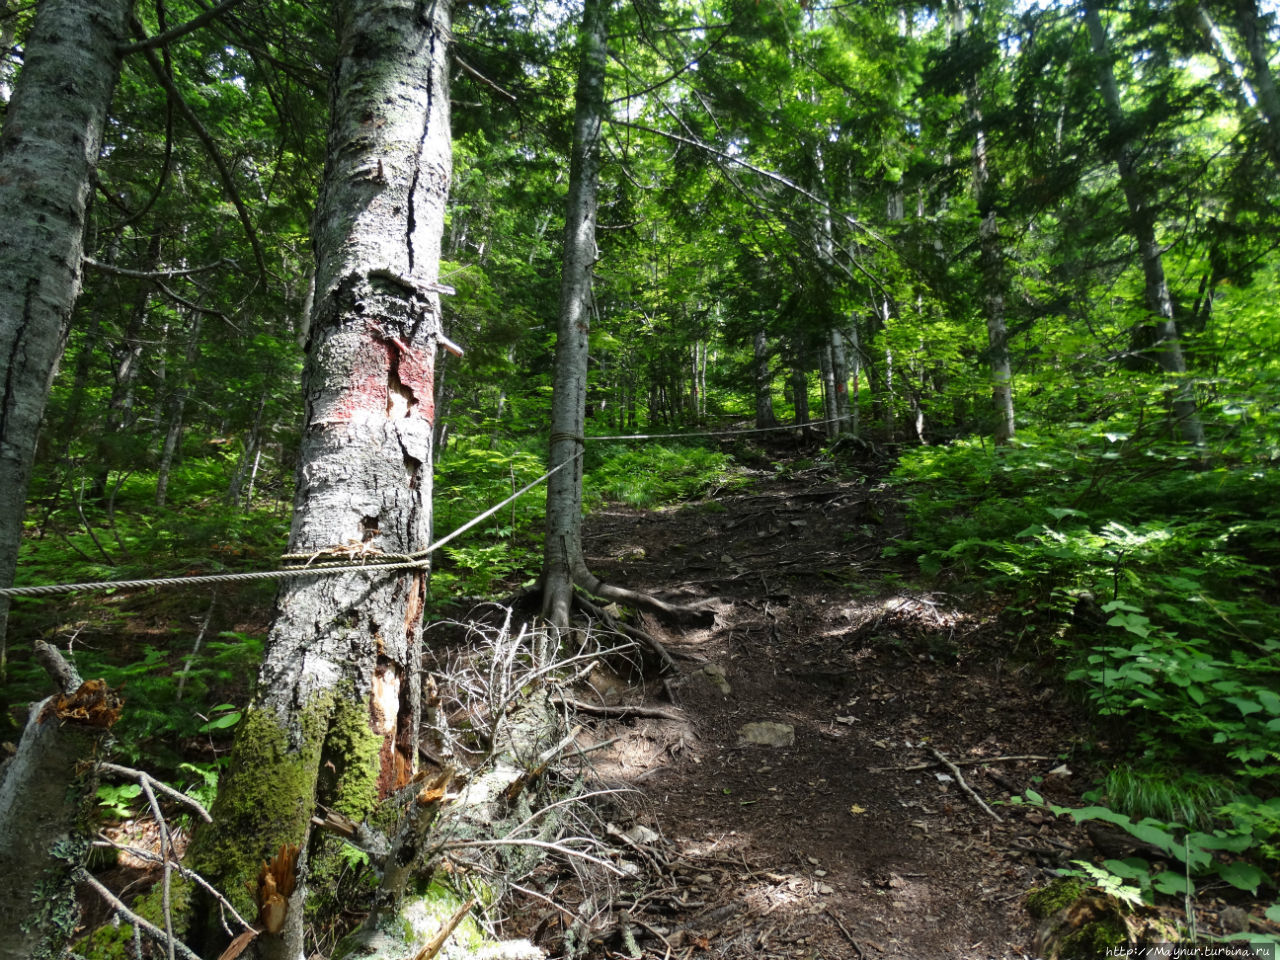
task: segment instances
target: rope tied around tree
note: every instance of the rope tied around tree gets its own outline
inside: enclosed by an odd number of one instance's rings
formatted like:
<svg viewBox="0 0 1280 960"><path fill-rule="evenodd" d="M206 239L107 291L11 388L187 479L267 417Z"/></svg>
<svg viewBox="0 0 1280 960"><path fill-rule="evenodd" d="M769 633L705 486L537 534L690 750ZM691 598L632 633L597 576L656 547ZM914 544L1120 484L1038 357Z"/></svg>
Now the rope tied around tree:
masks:
<svg viewBox="0 0 1280 960"><path fill-rule="evenodd" d="M0 588L0 598L43 597L101 590L124 590L181 586L195 586L345 573L383 572L421 569L427 566L431 554L524 495L562 469L583 456L585 449L580 450L519 490L420 551L407 554L386 554L370 551L366 544L356 543L322 548L314 552L283 554L280 559L286 566L274 570L172 577ZM552 433L549 439L552 444L560 440L571 440L582 449L588 441L619 441L731 436L816 427L848 419L837 417L828 420L763 428L682 433L603 436L586 436L564 432ZM331 558L346 555L348 560L336 560Z"/></svg>
<svg viewBox="0 0 1280 960"><path fill-rule="evenodd" d="M305 576L320 576L342 573L378 572L421 569L428 565L430 555L451 541L527 493L564 467L581 457L583 453L579 452L427 547L412 554L388 554L363 557L346 562L331 561L308 563L320 556L332 556L333 547L310 554L287 554L282 556L282 561L302 564L274 570L161 578L0 588L0 597L41 597L102 590L155 588L174 586L195 586L259 580L273 580Z"/></svg>

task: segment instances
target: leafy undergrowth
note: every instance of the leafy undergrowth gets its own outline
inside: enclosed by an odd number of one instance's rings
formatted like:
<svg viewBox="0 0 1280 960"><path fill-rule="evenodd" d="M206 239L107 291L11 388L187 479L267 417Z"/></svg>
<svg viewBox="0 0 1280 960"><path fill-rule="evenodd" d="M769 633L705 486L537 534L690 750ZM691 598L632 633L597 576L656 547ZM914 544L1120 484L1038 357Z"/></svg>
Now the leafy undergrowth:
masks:
<svg viewBox="0 0 1280 960"><path fill-rule="evenodd" d="M706 497L747 483L730 454L701 446L676 442L642 445L615 443L587 444L582 495L589 510L611 502L638 507L652 507ZM432 570L432 595L437 601L456 596L483 596L493 593L498 584L533 580L542 563L542 528L546 498L546 485L539 485L442 550ZM437 465L434 494L435 528L441 538L490 506L505 499L546 472L546 455L540 439L526 443L484 439L452 445Z"/></svg>
<svg viewBox="0 0 1280 960"><path fill-rule="evenodd" d="M1102 762L1110 768L1088 800L1130 832L1145 832L1170 848L1180 880L1145 875L1140 863L1115 868L1119 876L1146 880L1143 890L1176 893L1211 877L1251 891L1272 887L1280 859L1280 625L1275 570L1280 557L1280 478L1270 466L1274 451L1259 446L1199 460L1186 447L1131 443L1132 428L1120 424L1066 427L1050 435L1022 434L1006 448L992 449L975 440L906 452L893 478L910 493L910 534L895 549L915 556L924 574L1005 597L1011 643L1026 657L1053 657L1065 682L1093 708Z"/></svg>

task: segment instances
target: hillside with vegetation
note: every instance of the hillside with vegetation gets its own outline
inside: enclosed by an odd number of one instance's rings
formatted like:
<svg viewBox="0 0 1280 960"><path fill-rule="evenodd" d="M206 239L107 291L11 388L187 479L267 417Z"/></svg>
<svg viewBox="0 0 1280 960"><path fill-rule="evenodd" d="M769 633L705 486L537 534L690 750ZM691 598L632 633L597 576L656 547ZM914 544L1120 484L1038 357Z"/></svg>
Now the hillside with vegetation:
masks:
<svg viewBox="0 0 1280 960"><path fill-rule="evenodd" d="M1251 0L1060 5L725 2L469 6L393 1L41 0L0 6L0 372L0 852L0 960L34 957L632 957L1095 957L1122 943L1275 944L1280 933L1280 360L1277 18Z"/></svg>

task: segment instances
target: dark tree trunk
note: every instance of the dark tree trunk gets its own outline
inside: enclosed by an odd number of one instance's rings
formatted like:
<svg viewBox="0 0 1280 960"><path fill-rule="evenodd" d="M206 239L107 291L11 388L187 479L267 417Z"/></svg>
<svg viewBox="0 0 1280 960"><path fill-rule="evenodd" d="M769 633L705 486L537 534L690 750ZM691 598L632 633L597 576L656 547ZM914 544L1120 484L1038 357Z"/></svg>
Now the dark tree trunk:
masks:
<svg viewBox="0 0 1280 960"><path fill-rule="evenodd" d="M1111 151L1128 207L1130 227L1137 244L1144 276L1146 304L1154 333L1154 342L1149 348L1161 370L1172 379L1172 411L1182 438L1198 447L1204 444L1203 428L1197 411L1194 391L1185 378L1187 369L1174 316L1174 309L1163 266L1162 250L1156 235L1156 220L1148 186L1138 166L1138 148L1126 134L1129 124L1124 114L1112 64L1112 55L1104 26L1095 6L1084 7L1084 20L1090 36L1104 106L1114 146Z"/></svg>

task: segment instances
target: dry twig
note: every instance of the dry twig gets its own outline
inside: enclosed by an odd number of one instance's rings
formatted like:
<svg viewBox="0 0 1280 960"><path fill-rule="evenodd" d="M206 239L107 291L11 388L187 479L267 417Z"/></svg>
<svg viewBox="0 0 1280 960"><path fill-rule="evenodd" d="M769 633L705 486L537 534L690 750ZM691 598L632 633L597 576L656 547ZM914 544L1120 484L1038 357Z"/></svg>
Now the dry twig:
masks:
<svg viewBox="0 0 1280 960"><path fill-rule="evenodd" d="M1001 817L992 810L980 796L968 785L957 765L948 759L935 748L929 747L930 752L936 759L950 770L959 785L977 804L981 809L997 822L1003 822Z"/></svg>

